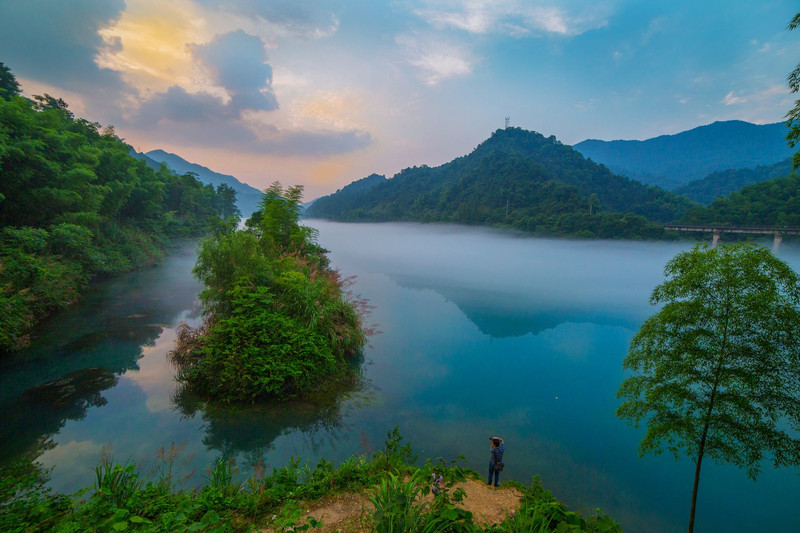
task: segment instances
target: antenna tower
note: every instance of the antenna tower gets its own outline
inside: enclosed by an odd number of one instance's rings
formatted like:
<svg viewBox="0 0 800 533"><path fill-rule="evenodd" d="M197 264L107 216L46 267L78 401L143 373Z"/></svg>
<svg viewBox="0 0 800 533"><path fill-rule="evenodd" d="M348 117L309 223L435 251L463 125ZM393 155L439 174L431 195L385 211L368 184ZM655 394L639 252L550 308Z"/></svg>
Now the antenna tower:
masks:
<svg viewBox="0 0 800 533"><path fill-rule="evenodd" d="M505 129L507 129L509 128L510 116L506 116L505 119Z"/></svg>

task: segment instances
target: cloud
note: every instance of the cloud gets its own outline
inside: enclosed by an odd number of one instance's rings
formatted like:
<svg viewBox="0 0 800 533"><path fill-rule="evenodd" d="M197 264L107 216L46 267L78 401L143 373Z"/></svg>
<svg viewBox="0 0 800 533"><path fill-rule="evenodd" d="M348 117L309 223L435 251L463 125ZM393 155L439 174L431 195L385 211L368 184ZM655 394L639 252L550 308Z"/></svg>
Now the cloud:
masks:
<svg viewBox="0 0 800 533"><path fill-rule="evenodd" d="M189 93L181 87L173 86L163 93L156 94L142 104L131 122L140 127L155 127L159 122L164 120L181 123L203 123L221 120L232 120L238 118L239 112L232 105L227 105L217 96L202 92L198 93Z"/></svg>
<svg viewBox="0 0 800 533"><path fill-rule="evenodd" d="M68 2L47 0L27 0L23 1L0 1L0 49L3 61L16 75L84 94L97 101L133 93L116 72L100 67L95 63L95 56L105 44L98 31L118 18L126 6L124 0L109 0L100 2L93 0L72 0Z"/></svg>
<svg viewBox="0 0 800 533"><path fill-rule="evenodd" d="M745 103L748 101L746 98L734 96L734 92L731 91L723 98L722 103L727 106Z"/></svg>
<svg viewBox="0 0 800 533"><path fill-rule="evenodd" d="M237 151L263 154L321 156L347 153L365 148L374 142L368 131L358 129L338 130L311 130L283 129L246 115L243 119L241 111L231 102L227 104L214 95L206 93L189 93L180 87L174 86L167 91L154 96L143 104L136 115L129 118L126 125L146 131L149 138L162 138L170 144L190 146L197 145L231 149Z"/></svg>
<svg viewBox="0 0 800 533"><path fill-rule="evenodd" d="M167 2L156 0L128 0L126 9L115 22L99 31L104 43L95 61L102 67L116 71L130 85L137 88L144 95L165 91L171 86L192 87L195 91L211 89L205 79L209 75L193 58L189 44L209 41L212 36L208 30L207 15L190 0L174 0Z"/></svg>
<svg viewBox="0 0 800 533"><path fill-rule="evenodd" d="M278 103L272 88L272 67L266 63L266 56L263 43L259 37L248 35L242 29L216 37L209 43L192 47L193 56L202 62L212 74L214 83L225 88L231 97L231 105L234 109L241 110L245 109L270 111L278 108Z"/></svg>
<svg viewBox="0 0 800 533"><path fill-rule="evenodd" d="M237 15L246 20L257 21L256 25L266 33L276 37L291 36L306 38L323 38L332 36L339 30L339 19L329 8L329 3L325 0L321 0L298 2L294 0L272 0L267 2L255 0L241 0L234 2L227 0L196 0L197 3L224 13Z"/></svg>
<svg viewBox="0 0 800 533"><path fill-rule="evenodd" d="M404 48L408 58L408 62L422 71L422 77L425 83L432 86L438 84L444 80L457 77L462 77L471 74L473 61L465 49L457 45L432 38L426 38L405 34L396 37L396 42Z"/></svg>
<svg viewBox="0 0 800 533"><path fill-rule="evenodd" d="M604 2L596 3L591 7L576 1L533 0L427 0L423 7L413 12L433 26L439 28L453 28L475 34L503 33L516 37L522 37L535 34L576 35L605 26L610 9Z"/></svg>
<svg viewBox="0 0 800 533"><path fill-rule="evenodd" d="M346 153L365 148L372 144L373 140L369 132L357 130L343 131L323 131L319 132L299 131L283 131L279 130L259 141L257 145L261 153L293 155L332 155Z"/></svg>
<svg viewBox="0 0 800 533"><path fill-rule="evenodd" d="M165 139L170 144L187 146L204 146L227 149L242 153L266 154L282 156L305 156L316 157L343 154L366 148L374 142L369 132L360 130L338 131L329 130L313 131L282 129L275 126L260 126L257 132L247 125L235 120L187 123L163 119L158 123L156 131L149 135Z"/></svg>

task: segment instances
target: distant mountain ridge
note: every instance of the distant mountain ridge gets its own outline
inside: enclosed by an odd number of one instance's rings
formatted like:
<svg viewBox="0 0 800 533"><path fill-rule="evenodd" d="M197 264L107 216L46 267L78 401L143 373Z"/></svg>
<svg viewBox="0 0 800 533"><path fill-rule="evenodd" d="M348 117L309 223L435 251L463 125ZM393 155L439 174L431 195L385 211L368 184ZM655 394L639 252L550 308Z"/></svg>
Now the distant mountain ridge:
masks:
<svg viewBox="0 0 800 533"><path fill-rule="evenodd" d="M539 234L557 235L655 237L663 233L663 227L652 222L677 220L694 204L683 197L613 174L605 167L587 160L579 153L555 138L518 128L508 128L496 131L470 153L437 167L426 166L406 168L390 179L373 175L353 183L334 194L317 199L306 211L306 216L345 221L382 221L403 220L427 222L447 222L509 227Z"/></svg>
<svg viewBox="0 0 800 533"><path fill-rule="evenodd" d="M718 199L726 197L746 186L792 174L792 159L787 159L772 165L759 166L755 168L733 169L713 173L700 180L693 181L674 190L674 193L683 195L694 201L708 205Z"/></svg>
<svg viewBox="0 0 800 533"><path fill-rule="evenodd" d="M237 194L237 205L242 214L242 218L247 218L257 209L263 193L259 190L238 180L234 176L218 173L200 165L188 162L179 156L162 150L156 149L142 155L158 163L163 163L178 174L184 174L188 172L193 172L201 182L216 186L223 183L234 189Z"/></svg>
<svg viewBox="0 0 800 533"><path fill-rule="evenodd" d="M630 140L603 141L599 140L585 140L572 147L594 161L605 165L612 171L642 182L671 190L703 178L712 173L733 169L750 168L777 163L791 157L792 153L785 141L787 130L784 122L762 125L758 125L742 121L721 121L672 135L664 135L642 141Z"/></svg>

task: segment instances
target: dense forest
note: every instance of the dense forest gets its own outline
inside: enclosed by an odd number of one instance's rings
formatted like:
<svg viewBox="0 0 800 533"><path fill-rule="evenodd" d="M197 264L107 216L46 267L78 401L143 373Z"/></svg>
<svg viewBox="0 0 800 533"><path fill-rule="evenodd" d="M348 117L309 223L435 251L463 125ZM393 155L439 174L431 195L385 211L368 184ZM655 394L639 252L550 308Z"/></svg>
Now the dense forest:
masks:
<svg viewBox="0 0 800 533"><path fill-rule="evenodd" d="M607 168L587 160L579 153L551 137L517 128L498 130L471 153L438 167L414 167L405 169L389 180L373 175L343 189L337 193L317 200L306 210L306 216L346 221L401 221L446 222L507 227L543 235L566 235L613 238L651 238L664 236L660 222L678 220L695 204L683 197L611 173Z"/></svg>
<svg viewBox="0 0 800 533"><path fill-rule="evenodd" d="M789 176L765 181L747 186L727 197L716 200L710 206L691 210L687 214L683 222L697 224L714 224L748 226L791 227L800 227L800 176L794 173Z"/></svg>
<svg viewBox="0 0 800 533"><path fill-rule="evenodd" d="M724 197L748 185L780 177L788 176L792 171L792 163L790 158L772 165L759 166L755 168L733 169L715 172L702 179L691 182L674 190L675 194L681 194L692 200L706 205L710 204L720 197Z"/></svg>
<svg viewBox="0 0 800 533"><path fill-rule="evenodd" d="M212 219L221 214L236 216L235 194L226 186L215 187L201 184L191 174L177 175L163 167L155 170L131 156L131 148L115 135L113 128L74 117L64 101L46 94L29 99L21 96L19 85L10 70L0 62L0 352L7 352L26 346L32 329L38 320L77 301L92 279L116 274L158 262L169 244L175 240L198 235L208 230Z"/></svg>
<svg viewBox="0 0 800 533"><path fill-rule="evenodd" d="M326 253L316 242L316 230L299 224L302 186L283 189L277 181L266 190L259 208L247 221L245 229L238 229L233 221L218 226L215 232L201 243L194 274L206 285L200 296L205 321L194 330L182 324L171 359L178 369L178 377L190 391L206 398L228 402L251 402L273 399L285 399L345 382L355 376L366 335L361 323L364 307L358 299L349 296L345 290L346 283L330 265Z"/></svg>

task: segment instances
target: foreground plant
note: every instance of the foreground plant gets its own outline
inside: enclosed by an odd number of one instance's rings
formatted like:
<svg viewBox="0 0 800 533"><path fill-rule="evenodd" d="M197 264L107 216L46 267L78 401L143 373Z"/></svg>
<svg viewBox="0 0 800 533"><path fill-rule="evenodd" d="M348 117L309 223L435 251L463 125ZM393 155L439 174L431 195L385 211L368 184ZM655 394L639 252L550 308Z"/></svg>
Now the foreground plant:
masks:
<svg viewBox="0 0 800 533"><path fill-rule="evenodd" d="M800 464L800 277L765 248L751 244L737 244L713 248L698 246L673 258L664 269L668 280L655 288L651 297L651 304L663 304L662 309L646 321L633 339L623 365L634 374L622 383L617 396L624 399L616 414L636 426L645 422L647 431L640 445L641 453L670 451L678 458L681 449L694 460L696 466L688 531L693 531L702 460L707 455L718 462L727 462L746 469L749 477L756 479L764 459L770 457L775 467Z"/></svg>

